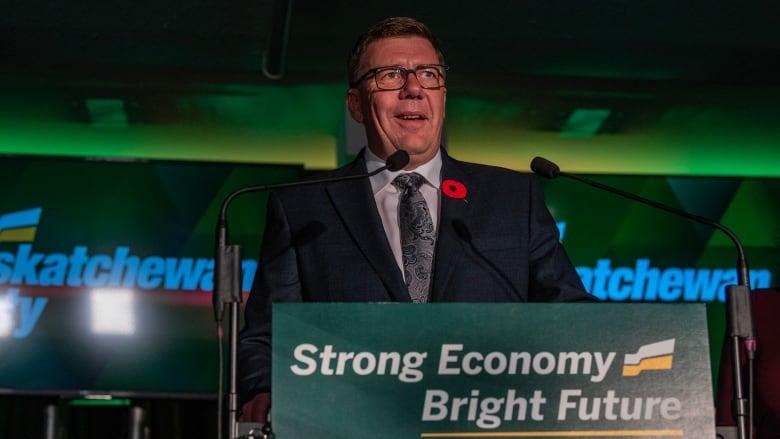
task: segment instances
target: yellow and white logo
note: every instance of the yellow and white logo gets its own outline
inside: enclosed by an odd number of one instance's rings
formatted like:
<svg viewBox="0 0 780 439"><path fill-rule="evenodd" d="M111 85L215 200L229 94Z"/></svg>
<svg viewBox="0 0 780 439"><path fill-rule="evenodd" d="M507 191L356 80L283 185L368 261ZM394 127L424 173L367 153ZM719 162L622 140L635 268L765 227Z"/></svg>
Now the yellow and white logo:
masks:
<svg viewBox="0 0 780 439"><path fill-rule="evenodd" d="M9 213L0 215L0 242L31 242L35 239L35 235L42 211L42 208L33 208L31 209Z"/></svg>
<svg viewBox="0 0 780 439"><path fill-rule="evenodd" d="M675 339L670 339L658 342L641 346L636 353L625 355L622 376L638 376L642 371L651 370L671 370L672 367Z"/></svg>

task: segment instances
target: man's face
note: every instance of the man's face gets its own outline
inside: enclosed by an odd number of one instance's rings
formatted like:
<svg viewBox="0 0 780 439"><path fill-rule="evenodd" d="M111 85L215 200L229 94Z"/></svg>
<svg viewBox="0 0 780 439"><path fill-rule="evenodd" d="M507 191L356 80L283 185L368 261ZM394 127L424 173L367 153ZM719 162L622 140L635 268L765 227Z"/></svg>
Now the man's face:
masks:
<svg viewBox="0 0 780 439"><path fill-rule="evenodd" d="M348 89L347 103L351 116L358 122L364 124L370 150L383 159L400 149L407 151L410 156L410 162L406 169L413 169L434 157L440 147L442 130L445 117L446 89L442 87L438 89L422 89L415 75L410 73L406 85L399 90L379 90L372 75L353 88ZM386 66L399 66L411 69L424 64L439 64L440 62L432 45L425 38L413 36L388 38L376 41L369 45L361 67L361 74L374 68Z"/></svg>

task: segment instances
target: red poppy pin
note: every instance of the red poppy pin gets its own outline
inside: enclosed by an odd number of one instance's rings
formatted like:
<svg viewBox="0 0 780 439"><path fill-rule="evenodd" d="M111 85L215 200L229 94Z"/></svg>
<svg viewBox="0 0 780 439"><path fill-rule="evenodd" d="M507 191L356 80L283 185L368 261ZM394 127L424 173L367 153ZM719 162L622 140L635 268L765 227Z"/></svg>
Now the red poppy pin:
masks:
<svg viewBox="0 0 780 439"><path fill-rule="evenodd" d="M442 192L449 197L457 199L465 199L467 193L467 189L463 183L454 180L448 179L442 182Z"/></svg>

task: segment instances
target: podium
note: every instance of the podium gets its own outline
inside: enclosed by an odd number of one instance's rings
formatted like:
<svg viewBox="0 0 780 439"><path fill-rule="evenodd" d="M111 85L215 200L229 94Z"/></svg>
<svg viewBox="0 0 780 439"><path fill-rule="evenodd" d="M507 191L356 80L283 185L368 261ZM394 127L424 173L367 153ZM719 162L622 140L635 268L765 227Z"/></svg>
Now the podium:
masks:
<svg viewBox="0 0 780 439"><path fill-rule="evenodd" d="M275 438L377 438L654 437L715 438L715 428L706 316L704 304L533 303L507 304L432 303L423 305L391 303L282 303L273 305L272 418Z"/></svg>

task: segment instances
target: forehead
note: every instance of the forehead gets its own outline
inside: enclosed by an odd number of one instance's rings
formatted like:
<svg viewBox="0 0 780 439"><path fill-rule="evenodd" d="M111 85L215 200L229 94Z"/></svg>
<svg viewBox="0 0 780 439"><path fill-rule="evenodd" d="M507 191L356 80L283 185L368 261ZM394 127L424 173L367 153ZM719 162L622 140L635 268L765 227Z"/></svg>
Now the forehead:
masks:
<svg viewBox="0 0 780 439"><path fill-rule="evenodd" d="M410 67L414 67L420 64L437 64L439 61L435 50L433 46L427 39L417 36L410 36L408 37L391 37L375 41L368 46L366 52L363 63L365 68L370 68L391 65L400 65Z"/></svg>

